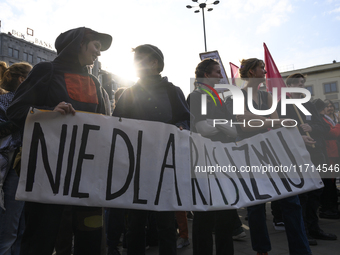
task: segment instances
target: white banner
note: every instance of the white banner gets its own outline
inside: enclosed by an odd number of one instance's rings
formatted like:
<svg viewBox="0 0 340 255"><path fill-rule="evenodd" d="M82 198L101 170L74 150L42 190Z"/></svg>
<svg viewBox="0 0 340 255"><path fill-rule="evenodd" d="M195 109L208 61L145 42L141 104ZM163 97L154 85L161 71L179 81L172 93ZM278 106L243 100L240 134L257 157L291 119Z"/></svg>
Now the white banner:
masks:
<svg viewBox="0 0 340 255"><path fill-rule="evenodd" d="M323 187L322 182L311 161L302 139L296 128L283 128L258 135L237 144L213 142L187 130L180 130L175 126L157 122L122 119L100 115L77 112L74 116L70 115L64 116L59 113L35 111L27 116L25 127L22 154L21 173L16 198L20 200L48 203L155 210L159 211L166 210L184 211L197 210L216 210L238 208L278 199Z"/></svg>

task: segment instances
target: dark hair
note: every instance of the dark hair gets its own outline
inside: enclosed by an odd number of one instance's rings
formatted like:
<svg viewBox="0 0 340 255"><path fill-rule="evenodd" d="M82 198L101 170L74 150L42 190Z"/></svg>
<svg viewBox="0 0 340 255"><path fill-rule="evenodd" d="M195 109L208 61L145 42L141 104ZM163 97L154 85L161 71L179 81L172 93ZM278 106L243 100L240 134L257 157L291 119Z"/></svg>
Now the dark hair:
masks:
<svg viewBox="0 0 340 255"><path fill-rule="evenodd" d="M251 74L250 72L251 70L255 70L255 68L261 64L265 64L264 61L256 58L250 58L248 59L243 59L239 62L241 63L239 70L240 77L244 80L249 80L247 79L251 78Z"/></svg>
<svg viewBox="0 0 340 255"><path fill-rule="evenodd" d="M209 74L212 72L213 68L215 65L219 65L219 62L211 58L207 58L203 60L197 65L197 66L195 70L195 80L194 85L196 89L198 85L198 79L203 78L204 78L206 73Z"/></svg>
<svg viewBox="0 0 340 255"><path fill-rule="evenodd" d="M163 54L160 49L153 45L148 44L144 44L144 45L137 46L136 48L132 48L132 52L138 53L142 53L147 54L149 58L158 60L158 71L159 73L163 71L164 67L164 58Z"/></svg>
<svg viewBox="0 0 340 255"><path fill-rule="evenodd" d="M21 62L12 64L11 66L7 67L7 64L4 62L0 62L0 87L4 89L5 90L13 92L17 89L20 84L19 77L24 77L25 79L30 71L31 71L32 67L31 65L25 62Z"/></svg>
<svg viewBox="0 0 340 255"><path fill-rule="evenodd" d="M313 101L313 105L314 104L316 108L319 113L325 109L327 105L326 104L325 102L320 99L316 99Z"/></svg>
<svg viewBox="0 0 340 255"><path fill-rule="evenodd" d="M300 73L295 73L293 74L288 76L286 80L286 85L290 85L296 83L299 78L303 78L305 83L306 79L304 75Z"/></svg>
<svg viewBox="0 0 340 255"><path fill-rule="evenodd" d="M101 41L100 34L96 33L95 34L92 30L88 29L85 29L84 36L81 43L85 44L87 48L89 42L94 41Z"/></svg>
<svg viewBox="0 0 340 255"><path fill-rule="evenodd" d="M324 101L326 104L327 107L329 103L330 104L331 104L334 109L336 108L334 104L331 100L327 99L324 100Z"/></svg>
<svg viewBox="0 0 340 255"><path fill-rule="evenodd" d="M197 66L195 70L195 78L203 78L205 77L205 73L209 74L212 72L214 64L215 65L219 65L219 61L218 63L216 60L209 58L205 58L207 59L202 60Z"/></svg>

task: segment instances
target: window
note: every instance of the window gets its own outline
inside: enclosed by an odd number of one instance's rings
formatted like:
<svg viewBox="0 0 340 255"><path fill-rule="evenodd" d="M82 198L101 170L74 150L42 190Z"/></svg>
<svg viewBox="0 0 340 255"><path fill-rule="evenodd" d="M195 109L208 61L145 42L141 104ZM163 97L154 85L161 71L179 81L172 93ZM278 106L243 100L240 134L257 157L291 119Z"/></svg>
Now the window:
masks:
<svg viewBox="0 0 340 255"><path fill-rule="evenodd" d="M30 54L28 56L28 61L29 63L33 63L33 56L34 55Z"/></svg>
<svg viewBox="0 0 340 255"><path fill-rule="evenodd" d="M24 52L23 55L23 61L26 61L27 63L28 59L28 54Z"/></svg>
<svg viewBox="0 0 340 255"><path fill-rule="evenodd" d="M9 47L8 50L8 56L11 57L13 56L13 49Z"/></svg>
<svg viewBox="0 0 340 255"><path fill-rule="evenodd" d="M330 82L332 83L327 83L323 84L324 86L324 93L331 93L338 92L337 87L337 83L335 82Z"/></svg>
<svg viewBox="0 0 340 255"><path fill-rule="evenodd" d="M333 102L335 107L335 112L339 111L339 102Z"/></svg>
<svg viewBox="0 0 340 255"><path fill-rule="evenodd" d="M15 58L19 58L19 51L15 49L13 51L13 57Z"/></svg>
<svg viewBox="0 0 340 255"><path fill-rule="evenodd" d="M305 86L305 88L309 90L312 96L314 95L313 90L313 86Z"/></svg>
<svg viewBox="0 0 340 255"><path fill-rule="evenodd" d="M41 58L39 57L37 57L37 63L41 62Z"/></svg>

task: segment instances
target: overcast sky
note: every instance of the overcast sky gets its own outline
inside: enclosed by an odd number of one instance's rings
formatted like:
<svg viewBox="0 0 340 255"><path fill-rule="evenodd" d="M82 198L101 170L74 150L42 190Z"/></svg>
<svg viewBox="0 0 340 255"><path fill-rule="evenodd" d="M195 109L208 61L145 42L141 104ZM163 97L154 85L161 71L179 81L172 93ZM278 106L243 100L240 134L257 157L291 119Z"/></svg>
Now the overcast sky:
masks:
<svg viewBox="0 0 340 255"><path fill-rule="evenodd" d="M127 78L134 79L131 48L147 43L155 45L161 49L165 57L165 67L162 75L166 76L176 85L181 87L186 96L190 91L190 78L194 78L194 70L199 61L199 53L204 52L203 27L202 13L194 13L194 9L187 9L185 5L198 5L190 0L98 0L94 1L84 0L0 0L1 32L9 32L13 29L25 33L27 27L34 29L34 37L54 44L55 39L60 33L76 27L85 26L101 32L110 33L113 37L112 47L99 58L104 69ZM266 43L278 67L285 71L330 63L334 60L340 61L340 0L324 0L320 1L296 0L221 0L219 4L211 6L215 10L205 13L208 52L218 50L227 73L230 78L230 71L229 62L239 65L240 59L254 57L264 59L263 42ZM206 3L211 3L215 0L210 0Z"/></svg>

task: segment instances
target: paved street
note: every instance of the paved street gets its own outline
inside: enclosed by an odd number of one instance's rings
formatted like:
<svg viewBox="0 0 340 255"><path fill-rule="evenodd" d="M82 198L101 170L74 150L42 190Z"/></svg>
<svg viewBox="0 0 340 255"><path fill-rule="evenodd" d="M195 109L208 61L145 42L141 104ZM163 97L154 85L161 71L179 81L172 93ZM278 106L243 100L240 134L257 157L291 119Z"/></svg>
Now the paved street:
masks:
<svg viewBox="0 0 340 255"><path fill-rule="evenodd" d="M335 255L340 254L340 219L336 220L332 220L320 219L320 225L322 229L326 232L330 232L335 234L338 236L338 240L334 241L328 241L318 240L318 246L311 246L311 249L314 255ZM267 224L269 232L272 245L272 251L268 254L273 255L287 255L289 254L286 236L284 231L276 231L272 224L272 218L270 206L270 203L267 203ZM247 221L245 219L246 213L246 209L242 208L243 209L239 209L239 214L247 235L248 236L241 241L234 241L235 255L249 255L256 254L251 247L249 230ZM186 247L178 250L178 255L192 255L192 244ZM158 255L158 247L152 247L145 253L148 255ZM191 238L192 221L188 220L189 228L189 238ZM122 251L122 255L126 255L126 251Z"/></svg>

